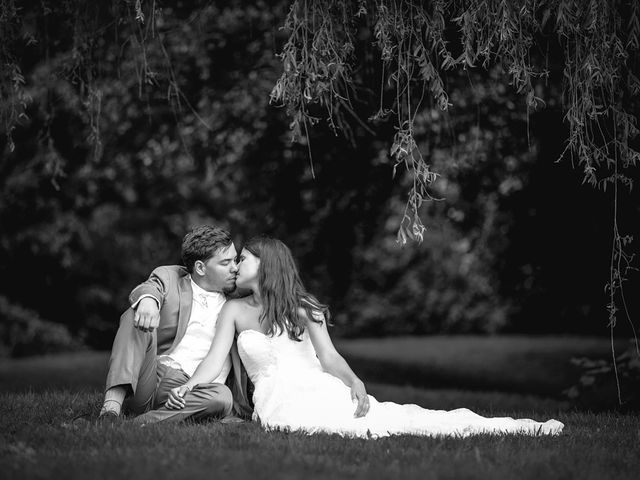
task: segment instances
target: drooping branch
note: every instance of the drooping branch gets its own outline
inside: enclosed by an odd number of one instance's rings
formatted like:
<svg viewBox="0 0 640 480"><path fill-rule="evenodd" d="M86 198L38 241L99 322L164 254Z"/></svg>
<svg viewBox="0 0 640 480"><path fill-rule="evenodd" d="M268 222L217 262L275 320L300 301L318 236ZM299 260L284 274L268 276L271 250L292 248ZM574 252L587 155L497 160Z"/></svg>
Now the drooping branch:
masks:
<svg viewBox="0 0 640 480"><path fill-rule="evenodd" d="M391 114L397 122L397 131L390 149L390 157L395 166L404 165L413 175L414 180L398 237L402 243L409 237L421 240L424 227L417 211L424 200L429 198L429 187L435 176L416 147L413 131L414 114L422 107L423 95L413 93L425 88L439 109L448 109L449 101L443 79L446 69L501 65L513 87L524 96L528 111L544 106L544 100L536 95L536 82L549 76L545 58L539 54L541 42L556 42L564 57L563 84L563 104L569 135L565 152L582 166L584 181L602 189L612 182L620 182L631 188L632 180L623 170L637 165L640 154L632 142L637 133L636 105L640 91L638 76L638 46L640 39L639 0L606 2L575 0L437 0L430 1L386 0L345 2L334 0L295 0L283 25L289 36L281 55L284 70L272 93L272 101L286 105L295 139L309 125L317 123L319 117L308 114L312 104L325 108L332 128L345 121L339 115L339 104L352 99L355 39L361 37L377 46L382 69L381 90L392 90L388 104L381 103L371 120L378 120Z"/></svg>
<svg viewBox="0 0 640 480"><path fill-rule="evenodd" d="M432 0L362 0L347 2L332 0L294 0L284 26L289 36L281 57L284 70L272 93L272 100L286 106L295 138L300 135L300 126L318 122L307 113L314 103L326 109L331 126L335 128L336 109L341 102L348 101L354 88L354 38L376 45L382 72L379 107L369 120L376 121L392 115L397 124L389 156L395 168L404 165L413 180L397 239L403 245L408 237L422 241L425 228L419 214L420 205L430 197L429 186L437 176L417 148L413 128L416 113L422 108L426 90L431 97L432 104L445 111L450 105L443 78L447 70L500 66L515 90L523 95L528 113L545 105L536 88L540 81L549 79L549 48L561 53L562 107L569 134L562 157L568 157L580 167L584 182L606 191L609 185L613 191L613 236L610 265L610 277L607 283L609 325L612 335L620 309L633 328L625 301L623 285L632 266L633 256L627 250L633 238L620 232L618 222L619 187L633 188L631 169L638 166L640 155L637 139L640 104L640 0ZM614 367L617 359L612 345Z"/></svg>

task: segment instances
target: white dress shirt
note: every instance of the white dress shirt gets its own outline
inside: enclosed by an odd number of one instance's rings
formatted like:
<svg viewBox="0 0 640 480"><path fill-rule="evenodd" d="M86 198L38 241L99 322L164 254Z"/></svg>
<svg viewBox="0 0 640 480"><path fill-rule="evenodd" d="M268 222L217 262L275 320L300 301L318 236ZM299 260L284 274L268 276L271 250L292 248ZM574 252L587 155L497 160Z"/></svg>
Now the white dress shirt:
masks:
<svg viewBox="0 0 640 480"><path fill-rule="evenodd" d="M193 291L193 298L190 318L184 336L170 354L158 357L158 362L175 369L181 369L191 377L197 367L207 354L211 346L214 337L219 313L226 300L225 294L218 292L209 292L201 288L191 278L191 284ZM228 355L220 373L212 383L225 383L231 368L231 359Z"/></svg>

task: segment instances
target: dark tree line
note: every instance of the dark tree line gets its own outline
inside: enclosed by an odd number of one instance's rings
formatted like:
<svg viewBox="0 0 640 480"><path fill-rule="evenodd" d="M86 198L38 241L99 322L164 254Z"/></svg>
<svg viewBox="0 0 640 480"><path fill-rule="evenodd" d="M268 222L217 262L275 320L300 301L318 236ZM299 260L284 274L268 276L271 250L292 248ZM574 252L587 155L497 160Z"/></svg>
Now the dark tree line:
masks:
<svg viewBox="0 0 640 480"><path fill-rule="evenodd" d="M108 348L128 291L158 264L179 262L179 240L191 225L207 221L231 228L238 242L263 231L285 239L299 259L309 287L334 308L337 330L344 335L365 335L503 331L608 333L607 319L617 319L620 335L630 334L629 323L611 308L611 294L619 295L623 277L631 293L638 280L623 269L628 235L638 237L638 189L617 189L618 211L614 213L612 188L634 177L636 97L631 86L619 89L612 108L624 107L629 160L586 159L578 143L574 171L569 154L560 164L553 163L579 138L580 125L567 118L566 48L597 35L621 35L615 14L631 23L637 3L621 2L595 6L604 16L591 26L575 2L519 2L528 12L517 20L522 26L539 27L529 39L546 39L548 50L530 49L532 61L547 59L548 80L542 81L517 57L519 36L499 47L487 39L500 6L510 29L517 13L512 2L400 2L425 17L392 10L392 3L340 2L291 2L168 2L62 2L5 2L2 6L2 121L0 179L0 276L5 318L17 318L16 306L28 307L43 318L66 325L92 345ZM637 72L633 26L620 37L626 56L617 67L593 64L602 75ZM406 44L427 28L440 28L446 51ZM316 46L334 46L341 62L311 48L322 24L337 37L319 37ZM591 164L600 189L581 184L581 173ZM600 115L596 104L593 125L618 125L619 117ZM407 238L423 236L422 243L397 244L398 230ZM558 43L548 37L560 24L567 31ZM591 151L605 151L604 138L594 136ZM270 103L269 92L287 104L285 109ZM444 199L419 205L416 195ZM305 57L310 64L287 64L287 51L298 63ZM613 264L618 273L603 290ZM449 65L438 58L449 51Z"/></svg>

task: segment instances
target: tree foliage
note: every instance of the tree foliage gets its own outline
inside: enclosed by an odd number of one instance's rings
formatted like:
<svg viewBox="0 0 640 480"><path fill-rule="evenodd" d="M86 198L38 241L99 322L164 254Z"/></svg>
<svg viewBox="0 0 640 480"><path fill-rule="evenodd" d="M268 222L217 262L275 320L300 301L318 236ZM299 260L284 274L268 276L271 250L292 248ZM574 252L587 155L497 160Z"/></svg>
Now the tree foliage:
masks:
<svg viewBox="0 0 640 480"><path fill-rule="evenodd" d="M345 309L345 333L498 331L521 310L536 306L553 281L540 281L541 262L524 257L511 292L499 278L516 243L504 235L517 230L512 222L529 223L530 198L544 191L527 180L538 150L535 130L546 112L562 111L568 141L561 150L537 158L550 163L562 155L579 165L585 181L618 197L618 185L630 187L637 158L638 1L584 2L576 0L439 0L421 2L300 0L293 2L155 2L143 0L96 2L3 0L0 6L0 81L3 161L0 168L4 204L0 205L0 263L7 273L19 271L26 256L44 273L29 280L51 294L45 318L57 318L72 305L68 317L74 331L108 332L131 284L144 277L151 264L177 260L174 247L187 227L197 221L212 221L232 227L245 236L262 230L287 237L310 274L314 289ZM611 325L615 324L619 296L630 258L626 250L631 236L616 224L609 286ZM4 289L11 301L31 306L30 285L16 280ZM416 248L400 250L392 239L427 238L421 218L429 214L430 238ZM573 187L555 188L544 174L536 179L553 191L577 193ZM595 211L571 214L580 221L604 217ZM301 145L288 145L287 123ZM65 299L63 285L73 284L74 297ZM547 211L559 208L557 199L546 199ZM596 197L607 209L609 200L602 194ZM544 265L563 259L561 251Z"/></svg>
<svg viewBox="0 0 640 480"><path fill-rule="evenodd" d="M320 119L309 111L314 103L322 107L332 128L345 128L344 113L358 93L360 78L354 53L361 42L372 42L377 48L375 61L380 61L380 100L372 119L393 115L397 123L396 134L389 153L397 166L404 165L416 179L409 195L409 210L399 231L399 238L404 242L407 236L422 238L423 227L418 211L435 176L416 145L413 127L416 113L424 107L425 94L443 111L451 105L443 73L450 69L500 66L515 90L523 95L528 109L535 110L546 103L540 96L541 85L549 76L550 49L559 50L563 57L563 108L570 133L565 150L582 168L585 181L604 189L609 185L632 185L632 178L624 172L638 163L640 153L631 141L637 136L637 109L640 84L638 67L640 40L640 2L619 0L609 2L574 0L494 0L374 1L294 0L284 25L289 36L281 54L284 70L272 92L272 99L285 105L292 120L291 127L296 138Z"/></svg>

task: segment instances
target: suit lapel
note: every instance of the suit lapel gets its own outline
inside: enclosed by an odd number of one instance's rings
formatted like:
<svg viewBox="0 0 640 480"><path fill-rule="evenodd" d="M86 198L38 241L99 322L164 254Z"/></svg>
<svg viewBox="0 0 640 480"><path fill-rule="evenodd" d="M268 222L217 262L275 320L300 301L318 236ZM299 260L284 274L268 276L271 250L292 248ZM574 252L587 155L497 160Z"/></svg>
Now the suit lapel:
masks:
<svg viewBox="0 0 640 480"><path fill-rule="evenodd" d="M178 284L180 295L179 301L178 324L174 345L177 345L183 337L185 333L190 317L193 299L193 291L191 286L190 275L185 276L180 278Z"/></svg>

